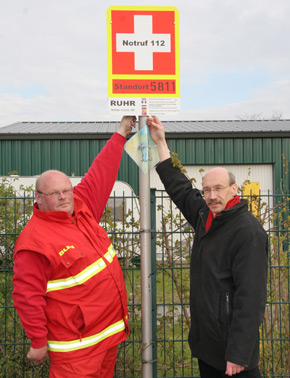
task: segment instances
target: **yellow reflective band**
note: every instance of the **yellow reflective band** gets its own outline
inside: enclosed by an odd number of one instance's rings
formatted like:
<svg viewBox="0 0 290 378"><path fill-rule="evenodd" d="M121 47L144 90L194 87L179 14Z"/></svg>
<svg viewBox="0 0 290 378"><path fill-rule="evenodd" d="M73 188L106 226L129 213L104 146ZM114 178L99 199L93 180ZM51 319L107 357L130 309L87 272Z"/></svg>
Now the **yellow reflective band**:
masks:
<svg viewBox="0 0 290 378"><path fill-rule="evenodd" d="M103 340L115 334L125 330L125 324L123 320L121 320L108 327L99 333L89 337L84 338L80 340L79 339L70 341L52 341L48 340L48 350L55 352L68 352L77 350L89 347L97 344Z"/></svg>
<svg viewBox="0 0 290 378"><path fill-rule="evenodd" d="M47 288L47 293L51 291L59 290L73 287L77 285L79 285L85 282L105 268L106 268L106 264L102 258L101 258L92 264L83 271L78 274L78 275L70 277L65 279L61 279L52 281L48 281Z"/></svg>
<svg viewBox="0 0 290 378"><path fill-rule="evenodd" d="M100 258L77 275L69 277L64 279L60 279L51 281L48 281L47 286L47 292L55 291L70 288L82 284L106 268L106 264L102 258ZM106 252L105 257L108 262L111 263L116 253L111 243L108 249L108 252Z"/></svg>
<svg viewBox="0 0 290 378"><path fill-rule="evenodd" d="M111 244L108 249L108 252L104 255L106 259L109 263L112 263L114 256L115 258L116 253L114 249L112 244Z"/></svg>

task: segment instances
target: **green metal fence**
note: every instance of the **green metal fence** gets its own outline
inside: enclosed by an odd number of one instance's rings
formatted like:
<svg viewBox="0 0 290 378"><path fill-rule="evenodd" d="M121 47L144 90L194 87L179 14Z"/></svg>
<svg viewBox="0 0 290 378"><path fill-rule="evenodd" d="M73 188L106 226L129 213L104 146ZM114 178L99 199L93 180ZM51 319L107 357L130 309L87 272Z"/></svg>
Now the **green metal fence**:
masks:
<svg viewBox="0 0 290 378"><path fill-rule="evenodd" d="M152 258L153 368L154 378L185 377L199 377L196 361L191 359L187 338L190 318L189 307L189 258L194 235L193 231L169 199L166 192L151 190L152 241ZM268 298L263 325L261 327L260 368L263 377L290 377L290 344L289 340L290 322L290 310L289 293L290 289L289 206L289 199L287 195L272 196L250 196L249 201L253 213L258 217L268 233L270 241L269 262ZM26 359L26 354L29 348L29 341L26 337L14 308L11 296L12 286L13 252L14 244L20 231L31 215L33 199L32 193L21 193L16 196L11 190L3 194L3 186L0 195L0 304L0 377L48 377L49 360L41 367L36 367ZM139 200L133 195L129 197L117 196L111 198L102 220L102 225L106 228L118 254L123 269L128 295L130 334L127 341L121 344L118 350L118 357L115 372L115 378L142 377L141 302L140 242L139 225Z"/></svg>

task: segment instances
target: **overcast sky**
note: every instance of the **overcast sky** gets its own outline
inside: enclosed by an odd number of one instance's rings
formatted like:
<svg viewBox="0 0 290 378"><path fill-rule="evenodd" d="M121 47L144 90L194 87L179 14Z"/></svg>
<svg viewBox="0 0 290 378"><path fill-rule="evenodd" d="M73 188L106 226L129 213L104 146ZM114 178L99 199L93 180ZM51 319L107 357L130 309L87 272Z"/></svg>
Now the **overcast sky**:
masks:
<svg viewBox="0 0 290 378"><path fill-rule="evenodd" d="M180 113L175 116L164 116L162 119L197 120L248 119L255 118L268 119L275 118L290 119L290 51L289 47L290 25L290 0L166 0L145 1L55 0L0 0L0 127L21 121L89 121L118 120L107 109L107 49L106 10L113 5L147 5L174 6L179 10L180 26L180 66L181 94Z"/></svg>

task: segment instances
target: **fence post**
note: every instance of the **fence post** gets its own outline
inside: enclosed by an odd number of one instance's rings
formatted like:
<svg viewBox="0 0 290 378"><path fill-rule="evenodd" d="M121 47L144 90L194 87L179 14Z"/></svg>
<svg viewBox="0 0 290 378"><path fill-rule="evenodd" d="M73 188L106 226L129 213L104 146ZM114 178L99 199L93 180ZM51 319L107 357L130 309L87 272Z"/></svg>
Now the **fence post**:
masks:
<svg viewBox="0 0 290 378"><path fill-rule="evenodd" d="M152 271L152 341L153 363L153 378L157 378L157 300L156 295L157 291L156 282L157 278L156 276L157 272L156 265L156 189L150 189L151 207L151 245L152 257L151 261Z"/></svg>

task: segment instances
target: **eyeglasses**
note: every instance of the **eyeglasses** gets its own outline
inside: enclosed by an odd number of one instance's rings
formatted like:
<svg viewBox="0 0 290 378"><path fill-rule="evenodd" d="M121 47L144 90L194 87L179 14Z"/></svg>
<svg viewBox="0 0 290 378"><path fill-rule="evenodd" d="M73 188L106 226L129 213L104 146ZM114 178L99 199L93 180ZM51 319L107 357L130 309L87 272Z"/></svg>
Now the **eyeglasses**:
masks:
<svg viewBox="0 0 290 378"><path fill-rule="evenodd" d="M37 191L37 193L42 194L46 196L52 197L55 198L59 197L61 194L65 196L71 193L73 189L71 187L70 189L66 189L61 191L57 191L50 193L46 193L39 191Z"/></svg>
<svg viewBox="0 0 290 378"><path fill-rule="evenodd" d="M220 186L218 186L211 188L206 188L202 190L201 191L202 195L208 195L212 192L217 193L217 194L222 192L225 189L234 184L230 184L224 187Z"/></svg>

